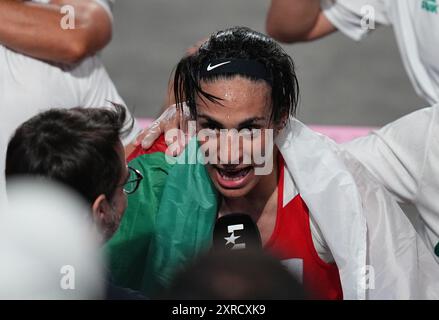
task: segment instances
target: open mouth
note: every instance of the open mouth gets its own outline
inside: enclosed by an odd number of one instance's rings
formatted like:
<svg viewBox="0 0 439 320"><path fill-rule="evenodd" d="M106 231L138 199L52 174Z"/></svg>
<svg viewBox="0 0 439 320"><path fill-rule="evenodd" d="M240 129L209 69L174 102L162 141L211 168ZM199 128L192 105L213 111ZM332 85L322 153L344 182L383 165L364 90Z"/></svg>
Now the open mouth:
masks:
<svg viewBox="0 0 439 320"><path fill-rule="evenodd" d="M217 178L218 182L222 187L227 188L239 188L243 186L247 181L253 168L252 165L244 168L236 168L232 170L215 167L217 174Z"/></svg>

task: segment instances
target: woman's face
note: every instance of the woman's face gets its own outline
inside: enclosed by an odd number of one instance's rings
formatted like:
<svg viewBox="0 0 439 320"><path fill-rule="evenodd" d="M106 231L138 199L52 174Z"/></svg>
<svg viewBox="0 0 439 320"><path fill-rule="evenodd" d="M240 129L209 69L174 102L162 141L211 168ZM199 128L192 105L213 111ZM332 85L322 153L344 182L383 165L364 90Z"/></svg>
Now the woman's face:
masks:
<svg viewBox="0 0 439 320"><path fill-rule="evenodd" d="M202 150L207 151L209 162L206 168L217 190L226 198L233 198L245 196L256 186L264 174L270 174L272 165L269 172L260 173L262 168L266 167L266 161L273 161L272 147L269 145L273 127L270 122L271 106L271 87L263 81L253 81L237 76L231 79L216 80L212 82L201 83L202 90L222 99L217 102L212 102L204 98L197 98L197 130L200 138L200 132L207 132L210 137L205 139L200 139Z"/></svg>

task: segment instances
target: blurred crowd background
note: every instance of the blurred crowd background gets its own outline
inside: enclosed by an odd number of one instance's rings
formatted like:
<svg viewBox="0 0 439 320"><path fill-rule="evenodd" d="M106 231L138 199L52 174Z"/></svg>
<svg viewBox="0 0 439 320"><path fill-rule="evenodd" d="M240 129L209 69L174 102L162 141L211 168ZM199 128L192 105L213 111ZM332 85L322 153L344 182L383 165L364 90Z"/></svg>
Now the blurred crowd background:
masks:
<svg viewBox="0 0 439 320"><path fill-rule="evenodd" d="M173 0L126 0L116 2L114 13L115 18L113 40L102 54L104 62L117 88L136 117L156 117L163 104L168 80L172 70L187 48L219 29L237 25L243 25L265 33L265 22L269 1L265 0L226 0L216 1L194 0L177 1ZM337 125L381 126L423 106L427 106L426 102L418 98L403 67L393 32L389 26L375 33L357 44L339 32L319 41L284 46L285 50L292 56L295 61L301 86L301 100L298 116L304 123Z"/></svg>

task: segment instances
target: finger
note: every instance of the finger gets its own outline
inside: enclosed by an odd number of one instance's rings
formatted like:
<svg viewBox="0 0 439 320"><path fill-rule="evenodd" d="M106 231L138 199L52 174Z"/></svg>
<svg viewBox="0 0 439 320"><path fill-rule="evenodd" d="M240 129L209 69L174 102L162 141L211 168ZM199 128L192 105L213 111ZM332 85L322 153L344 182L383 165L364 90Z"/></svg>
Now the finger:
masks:
<svg viewBox="0 0 439 320"><path fill-rule="evenodd" d="M142 148L147 149L151 147L155 141L159 138L162 133L161 124L159 121L155 121L149 128L145 130L145 132L141 141Z"/></svg>
<svg viewBox="0 0 439 320"><path fill-rule="evenodd" d="M196 124L193 120L191 116L190 110L187 104L183 103L180 109L180 121L179 125L181 129L184 134L185 139L182 144L183 147L187 144L190 138L195 134L196 134Z"/></svg>
<svg viewBox="0 0 439 320"><path fill-rule="evenodd" d="M178 108L175 104L173 107L172 116L169 116L167 121L165 122L164 123L163 127L163 131L165 134L165 141L168 146L172 144L177 140L177 142L180 136L181 136L180 127L180 113L178 112Z"/></svg>
<svg viewBox="0 0 439 320"><path fill-rule="evenodd" d="M178 142L177 142L169 145L167 149L165 150L165 154L169 156L176 157L181 154L182 150L179 145Z"/></svg>
<svg viewBox="0 0 439 320"><path fill-rule="evenodd" d="M168 147L165 153L171 156L177 156L181 154L185 148L185 147L187 143L185 140L185 136L183 132L179 130L176 135L170 135L169 140L168 142L167 140Z"/></svg>
<svg viewBox="0 0 439 320"><path fill-rule="evenodd" d="M189 108L184 103L181 109L178 105L173 105L167 108L159 118L148 128L143 131L141 135L138 136L135 145L142 144L142 147L146 149L150 148L157 139L163 134L172 130L182 130L182 132L177 135L177 141L173 141L172 134L169 138L165 136L165 141L167 145L170 145L176 143L184 148L186 142L187 128L187 122L190 116ZM180 152L182 151L180 147Z"/></svg>
<svg viewBox="0 0 439 320"><path fill-rule="evenodd" d="M148 129L143 129L137 136L134 141L133 145L137 147L138 146L140 145L146 133L146 130Z"/></svg>
<svg viewBox="0 0 439 320"><path fill-rule="evenodd" d="M165 132L165 127L171 120L172 122L175 115L175 107L171 106L166 109L161 115L161 116L152 123L151 126L144 130L137 138L135 144L137 146L141 144L144 149L147 149L151 147L155 141L155 140L159 138L161 134Z"/></svg>

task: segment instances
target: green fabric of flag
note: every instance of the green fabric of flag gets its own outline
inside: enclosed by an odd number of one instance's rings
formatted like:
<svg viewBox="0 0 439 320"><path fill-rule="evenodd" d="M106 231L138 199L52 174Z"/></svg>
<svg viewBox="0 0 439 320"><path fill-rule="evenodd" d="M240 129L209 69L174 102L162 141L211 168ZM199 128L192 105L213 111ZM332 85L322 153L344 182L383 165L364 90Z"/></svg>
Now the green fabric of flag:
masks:
<svg viewBox="0 0 439 320"><path fill-rule="evenodd" d="M196 161L200 154L196 139L192 139L184 153L177 158L172 158L165 155L166 145L162 136L151 148L145 151L139 147L129 157L129 166L139 170L144 177L136 192L128 196L128 207L122 219L119 229L106 245L110 269L114 282L118 285L141 291L151 297L169 285L175 272L182 268L199 254L210 247L218 203L216 192L203 164Z"/></svg>

